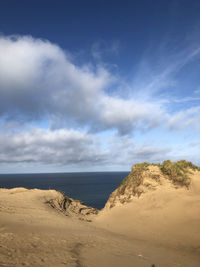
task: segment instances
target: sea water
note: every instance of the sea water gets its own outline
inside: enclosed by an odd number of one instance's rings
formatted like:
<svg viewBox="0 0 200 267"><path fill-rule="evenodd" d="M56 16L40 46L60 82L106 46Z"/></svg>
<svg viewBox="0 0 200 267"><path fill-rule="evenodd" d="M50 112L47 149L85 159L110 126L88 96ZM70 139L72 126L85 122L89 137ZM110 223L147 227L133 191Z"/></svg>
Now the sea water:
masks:
<svg viewBox="0 0 200 267"><path fill-rule="evenodd" d="M66 195L75 199L79 199L85 204L99 209L103 208L111 192L115 190L122 180L124 178L128 175L129 172L81 172L77 173L62 173L22 174L0 174L0 187L4 188L23 187L31 189L33 188L46 189L55 189L60 191Z"/></svg>

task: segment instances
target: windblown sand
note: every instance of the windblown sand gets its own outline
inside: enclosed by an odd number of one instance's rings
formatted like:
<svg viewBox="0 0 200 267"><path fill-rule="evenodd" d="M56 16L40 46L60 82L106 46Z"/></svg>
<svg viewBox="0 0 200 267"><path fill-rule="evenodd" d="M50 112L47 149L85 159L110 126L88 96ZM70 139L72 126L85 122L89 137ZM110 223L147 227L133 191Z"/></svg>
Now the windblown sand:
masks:
<svg viewBox="0 0 200 267"><path fill-rule="evenodd" d="M151 267L154 263L155 267L175 266L200 267L200 179L199 174L195 174L190 189L176 189L168 182L156 190L145 194L130 203L110 209L104 209L97 215L88 216L88 221L81 220L74 216L69 216L48 204L50 200L57 200L62 195L56 190L29 190L24 188L0 189L0 267L23 266L52 266L56 267L63 266L109 267L113 266L120 267L139 266Z"/></svg>

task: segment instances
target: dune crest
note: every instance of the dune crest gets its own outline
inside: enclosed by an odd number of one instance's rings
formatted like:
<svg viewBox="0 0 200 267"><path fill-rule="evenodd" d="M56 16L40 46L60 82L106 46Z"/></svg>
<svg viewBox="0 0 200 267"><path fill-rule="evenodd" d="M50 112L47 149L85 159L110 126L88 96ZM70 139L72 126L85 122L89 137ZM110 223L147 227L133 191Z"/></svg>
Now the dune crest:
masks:
<svg viewBox="0 0 200 267"><path fill-rule="evenodd" d="M128 203L145 193L151 192L163 186L173 189L173 188L178 189L182 188L190 190L191 185L194 181L194 174L199 173L200 175L200 168L194 165L190 162L183 160L176 162L172 162L168 160L163 162L163 164L150 164L146 162L134 165L129 175L125 178L114 192L112 192L104 208L112 208L121 204Z"/></svg>
<svg viewBox="0 0 200 267"><path fill-rule="evenodd" d="M124 179L117 189L111 194L103 210L99 214L95 220L99 226L132 238L142 239L155 244L191 249L200 253L200 235L199 231L200 219L200 173L199 168L184 161L180 161L174 163L167 161L164 165L169 164L168 168L163 168L163 165L152 165L147 163L137 164L133 167L128 177Z"/></svg>
<svg viewBox="0 0 200 267"><path fill-rule="evenodd" d="M167 267L176 266L189 267L187 266L199 267L200 257L200 236L199 232L200 218L200 174L199 169L183 161L180 162L178 170L176 164L167 161L164 166L152 165L145 163L134 166L130 174L111 195L104 209L98 211L94 208L85 206L81 201L70 198L55 190L45 190L20 188L6 189L0 189L0 266L13 267L29 266L36 267L55 266L59 267L66 266L107 267L114 266L139 267L162 266Z"/></svg>

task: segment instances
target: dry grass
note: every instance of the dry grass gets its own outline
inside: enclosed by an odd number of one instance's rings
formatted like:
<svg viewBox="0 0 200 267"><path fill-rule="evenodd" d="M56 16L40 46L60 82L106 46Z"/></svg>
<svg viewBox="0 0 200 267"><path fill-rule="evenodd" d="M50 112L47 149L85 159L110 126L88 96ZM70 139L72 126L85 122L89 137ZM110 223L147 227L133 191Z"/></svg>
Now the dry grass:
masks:
<svg viewBox="0 0 200 267"><path fill-rule="evenodd" d="M123 195L127 186L131 186L133 194L133 195L138 194L140 193L137 191L137 187L141 184L142 184L143 180L143 175L142 177L143 172L148 170L148 167L150 164L146 162L143 163L139 163L134 165L131 172L130 173L127 177L123 179L118 188L118 192Z"/></svg>
<svg viewBox="0 0 200 267"><path fill-rule="evenodd" d="M200 168L189 162L185 160L181 160L176 162L172 162L169 160L167 160L163 162L163 163L160 167L161 170L163 174L175 184L188 187L190 184L190 179L189 175L191 174L191 171L200 170Z"/></svg>
<svg viewBox="0 0 200 267"><path fill-rule="evenodd" d="M190 162L185 160L181 160L176 162L173 162L169 160L165 160L162 164L155 164L146 162L142 163L138 163L133 166L131 171L129 175L127 177L123 179L118 188L119 189L119 193L123 194L127 186L131 184L133 188L133 190L143 182L143 177L142 175L144 171L148 171L148 167L151 165L159 167L164 177L170 180L175 184L180 186L184 186L188 187L190 184L190 179L189 175L191 174L191 171L199 170L200 172L200 167L196 166Z"/></svg>

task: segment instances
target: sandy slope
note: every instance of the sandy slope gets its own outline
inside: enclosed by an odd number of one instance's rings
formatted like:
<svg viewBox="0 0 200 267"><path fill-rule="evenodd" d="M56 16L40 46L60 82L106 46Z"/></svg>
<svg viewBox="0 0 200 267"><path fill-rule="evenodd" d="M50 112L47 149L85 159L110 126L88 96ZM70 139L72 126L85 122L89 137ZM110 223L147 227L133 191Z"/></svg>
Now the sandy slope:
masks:
<svg viewBox="0 0 200 267"><path fill-rule="evenodd" d="M99 267L106 266L126 267L133 266L137 267L144 266L174 266L199 266L200 260L199 250L200 246L199 230L200 220L200 201L199 194L200 184L196 183L188 193L183 188L178 191L167 184L156 191L148 193L130 204L108 210L104 210L98 215L92 215L87 218L93 222L81 221L76 214L67 214L49 205L50 201L56 201L62 198L62 194L53 190L28 190L23 188L9 189L0 189L0 266L38 266L95 266Z"/></svg>
<svg viewBox="0 0 200 267"><path fill-rule="evenodd" d="M95 223L100 227L116 233L124 235L134 239L144 240L150 244L171 248L177 251L181 251L192 255L200 256L200 172L195 171L191 177L191 184L189 189L176 187L168 179L162 179L160 184L152 190L147 191L139 197L134 197L130 203L124 204L117 203L114 208L104 208L95 219ZM188 265L180 260L180 266L200 266L200 261L196 264Z"/></svg>

